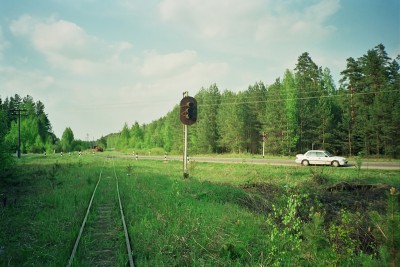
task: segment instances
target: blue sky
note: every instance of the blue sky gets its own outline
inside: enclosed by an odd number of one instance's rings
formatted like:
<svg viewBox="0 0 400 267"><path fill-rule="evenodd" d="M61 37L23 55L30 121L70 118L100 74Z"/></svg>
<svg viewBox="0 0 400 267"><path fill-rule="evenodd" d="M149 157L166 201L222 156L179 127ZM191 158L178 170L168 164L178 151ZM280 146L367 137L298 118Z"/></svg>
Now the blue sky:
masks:
<svg viewBox="0 0 400 267"><path fill-rule="evenodd" d="M71 127L77 139L97 138L110 133L120 131L124 123L148 123L165 115L181 100L183 90L194 96L202 87L216 83L220 90L242 91L259 80L270 85L288 69L293 70L299 56L307 51L316 64L330 69L337 83L348 57L358 58L380 43L384 44L390 57L394 59L400 52L400 5L398 0L177 0L83 0L79 1L45 0L0 1L0 98L18 94L22 96L30 95L44 103L55 133L60 138L65 127Z"/></svg>

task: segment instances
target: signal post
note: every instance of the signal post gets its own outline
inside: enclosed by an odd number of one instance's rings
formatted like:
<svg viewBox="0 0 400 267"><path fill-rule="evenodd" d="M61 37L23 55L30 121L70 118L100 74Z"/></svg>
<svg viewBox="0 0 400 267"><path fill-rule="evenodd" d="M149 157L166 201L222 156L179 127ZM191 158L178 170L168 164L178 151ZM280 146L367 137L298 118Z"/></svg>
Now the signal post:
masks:
<svg viewBox="0 0 400 267"><path fill-rule="evenodd" d="M183 177L188 179L189 175L187 165L188 158L187 151L188 126L194 124L197 120L197 102L195 98L188 96L188 92L184 92L183 94L183 98L180 103L180 119L184 126L183 129L183 139L184 143L183 160Z"/></svg>

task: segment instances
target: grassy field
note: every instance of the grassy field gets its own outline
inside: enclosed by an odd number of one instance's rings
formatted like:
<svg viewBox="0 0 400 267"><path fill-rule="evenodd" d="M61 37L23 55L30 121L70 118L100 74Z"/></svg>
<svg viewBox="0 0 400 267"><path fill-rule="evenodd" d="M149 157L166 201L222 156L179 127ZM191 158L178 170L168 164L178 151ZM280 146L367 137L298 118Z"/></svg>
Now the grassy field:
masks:
<svg viewBox="0 0 400 267"><path fill-rule="evenodd" d="M189 166L190 179L182 180L182 163L171 161L158 161L123 159L115 159L116 168L136 266L357 266L388 266L400 260L400 229L399 207L400 171L358 170L354 168L307 167L285 167L244 164L219 164L191 162ZM7 203L2 202L0 206L0 266L61 266L66 265L89 200L105 158L86 155L80 158L73 156L29 156L20 160L13 177L4 178L0 182L0 193L7 197Z"/></svg>

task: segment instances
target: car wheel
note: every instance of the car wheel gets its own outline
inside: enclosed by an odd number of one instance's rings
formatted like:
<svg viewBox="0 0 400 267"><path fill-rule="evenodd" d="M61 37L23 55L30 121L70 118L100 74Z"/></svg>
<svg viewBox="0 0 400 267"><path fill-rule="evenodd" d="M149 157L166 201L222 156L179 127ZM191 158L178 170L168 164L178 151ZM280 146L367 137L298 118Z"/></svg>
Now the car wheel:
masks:
<svg viewBox="0 0 400 267"><path fill-rule="evenodd" d="M334 161L330 164L334 167L339 167L340 165L338 161Z"/></svg>
<svg viewBox="0 0 400 267"><path fill-rule="evenodd" d="M309 161L307 160L303 160L302 163L303 166L308 166L309 165Z"/></svg>

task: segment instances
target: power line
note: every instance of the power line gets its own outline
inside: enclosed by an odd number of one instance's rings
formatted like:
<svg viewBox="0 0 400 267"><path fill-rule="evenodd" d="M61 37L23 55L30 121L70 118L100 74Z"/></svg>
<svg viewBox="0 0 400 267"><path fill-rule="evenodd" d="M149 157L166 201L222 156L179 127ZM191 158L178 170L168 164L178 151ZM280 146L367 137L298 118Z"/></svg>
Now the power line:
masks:
<svg viewBox="0 0 400 267"><path fill-rule="evenodd" d="M326 98L341 97L353 95L353 96L364 95L370 95L374 94L375 95L381 93L388 93L397 91L399 90L384 90L386 91L372 92L366 92L356 93L350 94L352 93L341 94L329 95L315 96L303 97L289 98L273 99L269 99L253 101L230 102L226 102L225 103L223 99L220 103L216 103L208 104L206 103L202 104L197 105L200 106L209 106L230 105L251 104L261 103L278 102L282 101L299 100L317 99L322 98Z"/></svg>

